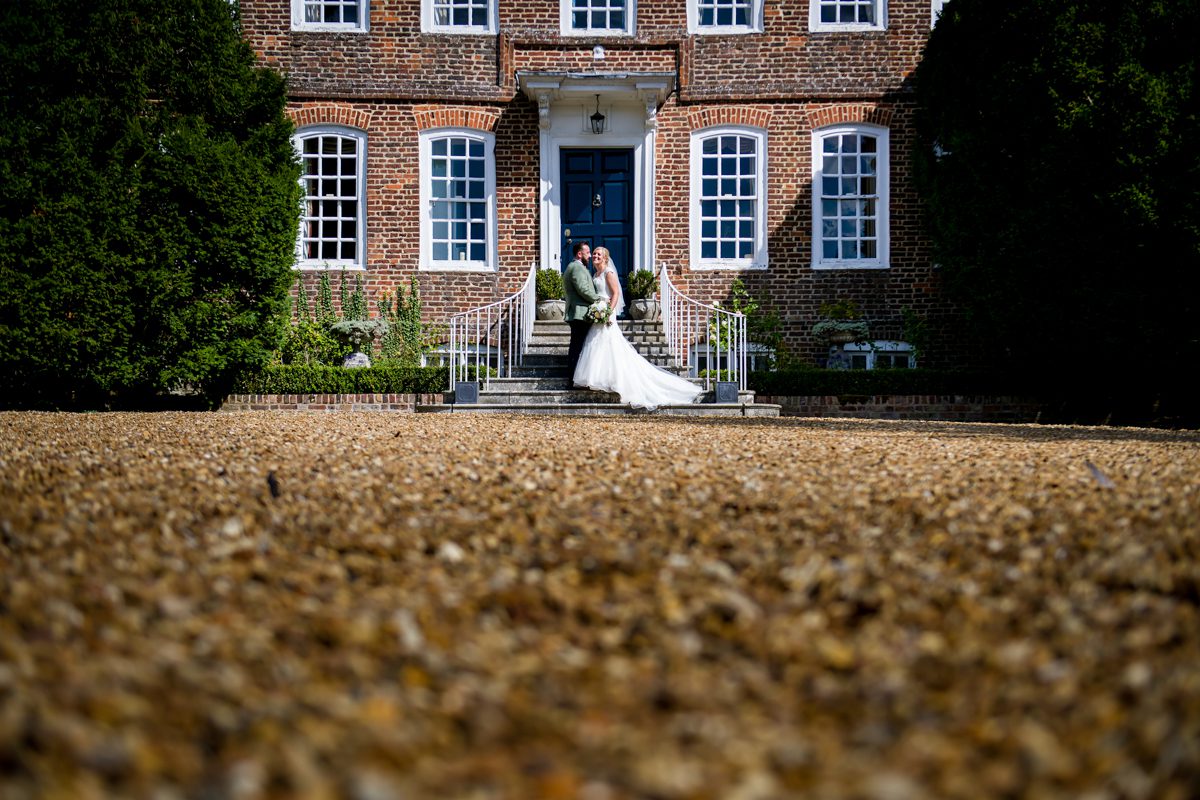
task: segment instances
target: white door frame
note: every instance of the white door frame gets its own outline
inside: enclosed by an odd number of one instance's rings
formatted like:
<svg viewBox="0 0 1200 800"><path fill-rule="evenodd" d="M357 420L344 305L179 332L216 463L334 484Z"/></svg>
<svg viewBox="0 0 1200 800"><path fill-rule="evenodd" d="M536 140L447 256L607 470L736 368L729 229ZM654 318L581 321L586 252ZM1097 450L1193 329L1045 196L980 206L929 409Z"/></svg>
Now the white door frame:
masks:
<svg viewBox="0 0 1200 800"><path fill-rule="evenodd" d="M632 253L633 263L625 266L631 271L641 268L654 269L655 249L654 211L655 163L655 141L657 126L657 111L676 84L674 73L613 74L601 73L530 73L518 72L520 90L537 103L539 112L539 171L540 267L561 266L561 183L559 173L562 148L631 148L634 152L634 235ZM596 111L597 102L605 117L604 132L596 134L590 131L590 115Z"/></svg>

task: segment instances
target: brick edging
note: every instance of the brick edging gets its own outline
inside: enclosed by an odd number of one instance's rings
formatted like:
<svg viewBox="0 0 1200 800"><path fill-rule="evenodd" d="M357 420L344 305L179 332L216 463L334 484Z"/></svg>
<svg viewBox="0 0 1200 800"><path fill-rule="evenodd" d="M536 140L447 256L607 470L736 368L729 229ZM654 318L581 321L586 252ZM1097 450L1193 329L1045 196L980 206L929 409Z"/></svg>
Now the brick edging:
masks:
<svg viewBox="0 0 1200 800"><path fill-rule="evenodd" d="M442 403L443 393L429 394L319 394L230 394L223 402L219 410L223 412L271 410L276 411L387 411L413 413L417 405L424 405Z"/></svg>
<svg viewBox="0 0 1200 800"><path fill-rule="evenodd" d="M911 395L827 396L757 395L757 402L775 404L781 406L781 416L843 417L866 418L990 422L1036 422L1044 409L1043 404L1024 397L964 395Z"/></svg>

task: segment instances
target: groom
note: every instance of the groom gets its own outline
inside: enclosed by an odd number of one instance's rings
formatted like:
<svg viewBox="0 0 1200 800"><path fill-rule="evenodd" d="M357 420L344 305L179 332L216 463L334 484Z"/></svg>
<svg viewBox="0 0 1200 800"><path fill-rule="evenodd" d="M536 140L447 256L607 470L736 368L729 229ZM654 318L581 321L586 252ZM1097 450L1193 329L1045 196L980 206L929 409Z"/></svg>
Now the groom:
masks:
<svg viewBox="0 0 1200 800"><path fill-rule="evenodd" d="M594 287L590 272L586 265L591 257L590 245L586 242L575 243L572 251L573 257L564 274L564 284L566 300L566 311L565 318L570 328L571 334L568 356L568 377L571 387L575 389L574 376L576 368L590 325L585 316L590 305L600 299Z"/></svg>

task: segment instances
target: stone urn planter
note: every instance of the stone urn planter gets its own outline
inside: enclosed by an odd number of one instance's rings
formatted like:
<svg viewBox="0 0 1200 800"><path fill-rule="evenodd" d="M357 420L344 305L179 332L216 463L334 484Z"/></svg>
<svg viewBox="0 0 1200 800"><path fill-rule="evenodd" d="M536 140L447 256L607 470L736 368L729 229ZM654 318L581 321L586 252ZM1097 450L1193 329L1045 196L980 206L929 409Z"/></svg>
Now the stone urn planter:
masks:
<svg viewBox="0 0 1200 800"><path fill-rule="evenodd" d="M814 326L813 333L819 339L834 345L840 345L860 341L866 341L869 336L869 328L866 322L861 320L840 320L834 321L826 320Z"/></svg>
<svg viewBox="0 0 1200 800"><path fill-rule="evenodd" d="M537 320L550 321L561 321L565 319L565 290L562 275L557 269L544 268L537 271L535 278L536 303L535 314Z"/></svg>
<svg viewBox="0 0 1200 800"><path fill-rule="evenodd" d="M329 330L335 337L352 348L353 352L343 359L343 367L370 367L371 363L368 353L372 348L375 337L387 331L389 326L385 320L379 319L370 320L343 320L332 325Z"/></svg>
<svg viewBox="0 0 1200 800"><path fill-rule="evenodd" d="M629 314L630 318L637 321L656 322L661 319L661 305L654 297L657 286L654 273L650 270L640 269L633 272L628 279L629 299Z"/></svg>
<svg viewBox="0 0 1200 800"><path fill-rule="evenodd" d="M630 318L636 321L655 322L661 320L661 306L658 300L649 298L631 300L629 311Z"/></svg>
<svg viewBox="0 0 1200 800"><path fill-rule="evenodd" d="M562 321L565 317L565 309L566 305L565 300L550 299L538 302L536 306L536 319L546 321Z"/></svg>

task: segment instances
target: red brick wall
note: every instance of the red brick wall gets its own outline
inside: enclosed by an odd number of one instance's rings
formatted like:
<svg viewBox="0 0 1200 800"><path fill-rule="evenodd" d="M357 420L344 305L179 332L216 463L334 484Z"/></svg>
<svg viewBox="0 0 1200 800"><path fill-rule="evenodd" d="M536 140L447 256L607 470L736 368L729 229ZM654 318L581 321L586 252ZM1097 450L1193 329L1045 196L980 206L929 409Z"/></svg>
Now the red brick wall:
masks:
<svg viewBox="0 0 1200 800"><path fill-rule="evenodd" d="M372 0L369 34L292 33L289 0L241 0L247 39L267 63L288 73L297 125L342 123L368 132L366 285L370 298L417 275L429 320L443 322L450 313L497 299L518 288L539 248L537 109L514 89L516 70L637 72L677 72L680 86L658 113L655 252L680 285L699 300L726 299L732 280L740 277L754 293L769 297L782 316L785 336L799 355L816 362L825 350L808 335L821 303L840 297L856 299L878 338L900 338L901 309L909 308L929 319L934 336L922 353L923 365L944 366L961 360L961 351L944 332L954 313L942 296L923 233L922 206L912 181L913 113L908 81L929 31L929 0L891 0L885 32L808 34L808 1L766 1L764 34L732 36L688 36L684 0L640 0L636 38L561 38L558 0L500 0L499 36L421 35L419 0ZM890 130L890 270L812 270L811 265L811 135L814 128L845 121L884 125ZM418 131L443 125L460 125L494 132L496 146L499 271L495 274L419 272ZM767 130L769 270L744 272L689 270L688 204L691 131L717 124L749 125ZM599 42L607 52L604 61L593 61L592 47ZM320 273L304 272L312 296Z"/></svg>

